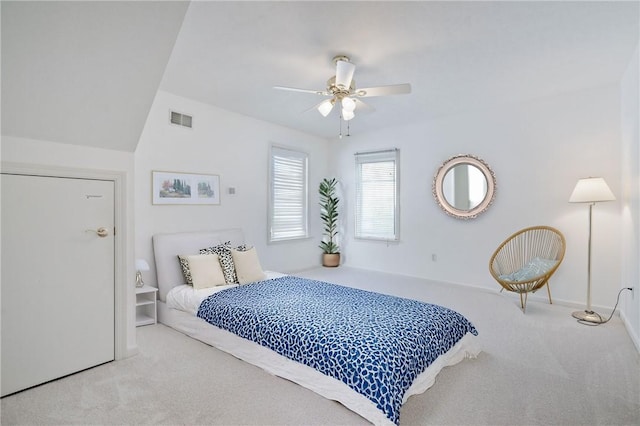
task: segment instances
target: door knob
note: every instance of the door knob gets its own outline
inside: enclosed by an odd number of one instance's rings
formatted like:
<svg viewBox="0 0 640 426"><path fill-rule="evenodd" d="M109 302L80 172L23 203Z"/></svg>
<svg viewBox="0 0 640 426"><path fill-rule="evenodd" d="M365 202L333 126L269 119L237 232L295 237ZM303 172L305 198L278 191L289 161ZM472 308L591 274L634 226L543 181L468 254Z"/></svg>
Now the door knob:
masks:
<svg viewBox="0 0 640 426"><path fill-rule="evenodd" d="M84 232L95 232L99 237L103 238L109 235L108 229L104 227L100 227L96 230L90 229L88 229Z"/></svg>

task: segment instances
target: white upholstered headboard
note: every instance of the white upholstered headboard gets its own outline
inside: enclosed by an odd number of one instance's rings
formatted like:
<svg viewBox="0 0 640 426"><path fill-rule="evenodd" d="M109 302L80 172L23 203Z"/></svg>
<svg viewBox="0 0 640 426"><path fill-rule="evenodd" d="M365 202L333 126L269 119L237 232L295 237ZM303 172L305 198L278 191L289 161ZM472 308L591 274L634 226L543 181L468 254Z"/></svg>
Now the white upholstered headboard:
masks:
<svg viewBox="0 0 640 426"><path fill-rule="evenodd" d="M244 243L244 237L241 229L222 229L224 230L193 232L171 233L165 233L155 234L152 238L159 293L160 300L165 301L167 293L174 287L178 285L185 284L181 269L176 255L191 254L199 254L199 250L208 247L230 241L233 247Z"/></svg>

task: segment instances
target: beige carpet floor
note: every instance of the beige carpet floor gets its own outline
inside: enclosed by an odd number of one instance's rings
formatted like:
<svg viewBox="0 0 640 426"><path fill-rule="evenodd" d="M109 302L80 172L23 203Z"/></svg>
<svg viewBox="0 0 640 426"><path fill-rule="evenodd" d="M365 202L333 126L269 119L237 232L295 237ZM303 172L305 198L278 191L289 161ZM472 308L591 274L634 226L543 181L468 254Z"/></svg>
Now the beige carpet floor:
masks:
<svg viewBox="0 0 640 426"><path fill-rule="evenodd" d="M579 324L569 315L574 309L530 299L525 315L512 295L448 285L412 278L340 267L335 269L321 268L296 274L304 276L417 299L450 307L467 316L477 327L483 351L479 356L443 370L432 388L408 400L401 411L401 425L640 425L640 356L617 316L603 326L590 327ZM342 406L290 382L270 375L229 355L185 336L163 325L159 324L137 328L140 353L132 358L104 365L1 399L1 425L74 424L117 425L150 424L173 425L357 425L368 423Z"/></svg>

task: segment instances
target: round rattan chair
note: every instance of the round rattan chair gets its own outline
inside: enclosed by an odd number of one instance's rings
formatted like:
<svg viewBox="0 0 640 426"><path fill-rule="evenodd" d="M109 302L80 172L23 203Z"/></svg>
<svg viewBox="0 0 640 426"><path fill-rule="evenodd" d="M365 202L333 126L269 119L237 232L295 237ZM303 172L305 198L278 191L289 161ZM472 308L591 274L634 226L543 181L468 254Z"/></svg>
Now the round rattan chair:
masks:
<svg viewBox="0 0 640 426"><path fill-rule="evenodd" d="M548 283L549 279L558 268L564 257L566 246L565 238L559 230L548 226L535 226L523 229L511 235L494 252L489 262L489 270L494 279L505 289L512 292L519 293L522 311L526 311L527 294L536 291L546 285L550 304L552 303L551 294Z"/></svg>

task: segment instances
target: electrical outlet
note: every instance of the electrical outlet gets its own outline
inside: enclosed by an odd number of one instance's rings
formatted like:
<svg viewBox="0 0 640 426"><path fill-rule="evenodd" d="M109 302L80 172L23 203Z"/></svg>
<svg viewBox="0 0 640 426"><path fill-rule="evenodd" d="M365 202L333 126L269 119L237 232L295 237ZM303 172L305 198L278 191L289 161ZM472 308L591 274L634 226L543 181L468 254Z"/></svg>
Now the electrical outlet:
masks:
<svg viewBox="0 0 640 426"><path fill-rule="evenodd" d="M432 254L432 261L435 262L437 261L437 254Z"/></svg>

